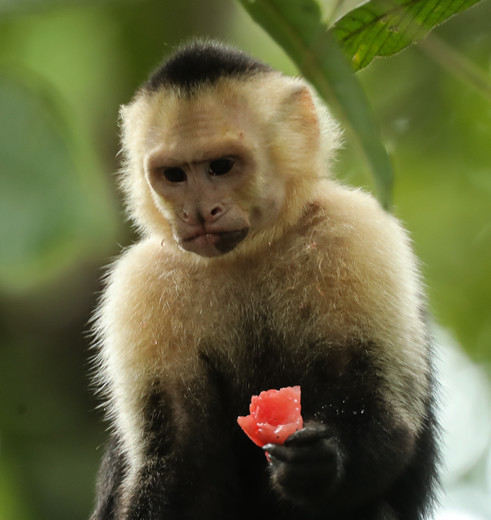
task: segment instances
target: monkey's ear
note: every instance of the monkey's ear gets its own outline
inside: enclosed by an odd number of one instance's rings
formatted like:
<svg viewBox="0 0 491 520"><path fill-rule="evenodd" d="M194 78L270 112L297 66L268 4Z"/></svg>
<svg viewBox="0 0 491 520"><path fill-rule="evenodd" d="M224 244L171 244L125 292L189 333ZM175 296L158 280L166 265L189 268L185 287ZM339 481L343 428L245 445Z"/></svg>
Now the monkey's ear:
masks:
<svg viewBox="0 0 491 520"><path fill-rule="evenodd" d="M302 85L291 92L282 103L287 114L290 110L290 116L297 118L305 124L310 126L311 125L316 126L318 131L319 124L316 106L310 90L307 86Z"/></svg>
<svg viewBox="0 0 491 520"><path fill-rule="evenodd" d="M294 155L299 160L304 160L304 154L313 159L316 153L320 151L321 133L318 109L310 89L305 84L289 85L288 92L284 92L274 116L272 125L274 132L273 142L282 154Z"/></svg>
<svg viewBox="0 0 491 520"><path fill-rule="evenodd" d="M282 99L277 116L280 124L285 124L293 130L298 132L309 140L312 145L318 144L320 135L320 126L317 108L310 89L304 85L297 85Z"/></svg>

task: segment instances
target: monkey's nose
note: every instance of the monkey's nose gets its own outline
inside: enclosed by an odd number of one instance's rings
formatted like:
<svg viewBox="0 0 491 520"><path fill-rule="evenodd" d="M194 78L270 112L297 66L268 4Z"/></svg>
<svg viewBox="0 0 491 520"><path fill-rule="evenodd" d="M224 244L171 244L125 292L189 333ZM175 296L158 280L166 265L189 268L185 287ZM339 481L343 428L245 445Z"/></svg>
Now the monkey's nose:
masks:
<svg viewBox="0 0 491 520"><path fill-rule="evenodd" d="M190 208L183 209L182 213L182 217L185 222L192 225L202 224L207 222L211 223L219 219L225 212L225 208L220 204L215 204L210 207L203 206L190 209Z"/></svg>
<svg viewBox="0 0 491 520"><path fill-rule="evenodd" d="M210 219L215 220L218 218L223 214L224 210L222 206L218 205L215 205L209 212L209 217Z"/></svg>
<svg viewBox="0 0 491 520"><path fill-rule="evenodd" d="M219 204L215 204L210 207L204 207L200 208L199 215L200 221L203 223L212 223L219 219L223 215L225 211L223 206Z"/></svg>

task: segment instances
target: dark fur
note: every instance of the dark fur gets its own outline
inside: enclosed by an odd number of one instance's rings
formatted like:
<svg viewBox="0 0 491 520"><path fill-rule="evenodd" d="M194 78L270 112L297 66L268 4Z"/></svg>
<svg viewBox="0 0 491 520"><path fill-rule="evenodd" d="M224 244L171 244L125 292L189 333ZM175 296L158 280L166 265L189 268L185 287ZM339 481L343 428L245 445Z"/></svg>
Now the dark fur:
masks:
<svg viewBox="0 0 491 520"><path fill-rule="evenodd" d="M333 520L416 520L424 518L436 479L435 468L436 457L435 426L432 401L428 401L428 416L417 443L414 456L407 451L407 432L396 427L386 399L375 392L379 386L373 365L376 349L374 345L331 346L325 349L316 343L299 350L318 353L307 362L302 354L290 355L283 341L264 325L256 323L245 331L243 356L234 366L217 354L212 345L203 345L201 353L202 371L184 387L175 390L182 394L193 420L193 432L182 438L176 437L169 397L164 385L156 383L147 400L148 462L140 473L137 488L130 490L118 489L113 482L123 475L124 461L115 444L111 447L113 464L105 464L107 474L100 477L106 488L93 520L109 520L117 517L111 512L119 494L131 493L131 505L127 520L187 519L214 520L230 519ZM302 412L304 418L326 425L334 442L329 447L333 457L343 460L343 472L311 481L302 475L297 481L306 483L295 505L286 501L271 488L265 454L247 438L236 424L237 413L246 413L250 397L265 388L286 386L299 383L303 389ZM179 467L178 473L167 469Z"/></svg>
<svg viewBox="0 0 491 520"><path fill-rule="evenodd" d="M214 43L194 42L186 46L182 47L153 73L145 86L146 89L153 92L163 88L176 88L185 93L191 93L199 86L207 83L212 84L222 77L245 77L259 73L271 71L270 67L233 48Z"/></svg>

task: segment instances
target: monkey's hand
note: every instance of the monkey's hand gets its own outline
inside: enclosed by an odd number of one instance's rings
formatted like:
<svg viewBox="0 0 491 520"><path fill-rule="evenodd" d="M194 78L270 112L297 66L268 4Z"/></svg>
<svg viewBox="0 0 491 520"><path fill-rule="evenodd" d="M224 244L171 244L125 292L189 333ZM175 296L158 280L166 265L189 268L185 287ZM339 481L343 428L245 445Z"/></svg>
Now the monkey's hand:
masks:
<svg viewBox="0 0 491 520"><path fill-rule="evenodd" d="M270 462L270 473L273 486L281 495L297 504L314 506L318 505L329 496L331 491L339 481L343 471L343 463L341 451L338 443L327 426L317 423L310 423L300 430L290 435L283 445L269 444L262 447L268 453Z"/></svg>

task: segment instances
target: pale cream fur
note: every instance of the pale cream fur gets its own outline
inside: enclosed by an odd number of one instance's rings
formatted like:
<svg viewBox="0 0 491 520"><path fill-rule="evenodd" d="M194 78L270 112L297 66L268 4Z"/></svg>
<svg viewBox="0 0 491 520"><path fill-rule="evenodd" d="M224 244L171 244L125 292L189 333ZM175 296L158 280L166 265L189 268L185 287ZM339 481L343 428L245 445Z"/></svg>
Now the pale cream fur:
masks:
<svg viewBox="0 0 491 520"><path fill-rule="evenodd" d="M275 74L255 79L257 91L249 83L227 80L201 94L204 103L236 103L238 111L246 109L247 127L257 132L256 153L266 153L270 170L258 172L257 191L249 196L258 198L268 177L282 180L287 191L279 218L267 228L251 234L231 252L211 260L182 250L174 243L172 232L145 179L145 156L183 104L178 95L162 91L149 96L141 92L123 112L123 142L126 160L123 182L132 216L145 235L141 241L128 249L112 267L97 320L100 343L100 382L107 392L112 423L122 437L123 447L138 466L145 441L142 430L142 411L149 386L154 380L165 381L167 388L181 387L201 374L196 350L209 340L233 362L244 348L239 319L258 305L268 310L272 326L285 341L285 349L294 349L309 339L327 339L324 346L373 342L379 349L379 371L384 383L380 392L389 397L400 423L416 434L422 423L428 388L428 371L425 330L421 320L421 283L408 237L395 218L384 212L369 194L343 187L327 177L327 162L340 142L338 128L315 98L300 99L303 114L290 113L284 97L301 98L306 95L303 82ZM182 433L186 431L186 416L181 399L177 394L174 404ZM283 128L274 125L280 120Z"/></svg>

